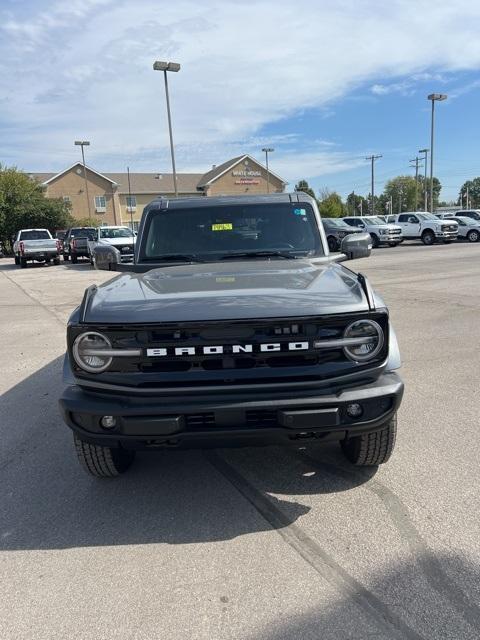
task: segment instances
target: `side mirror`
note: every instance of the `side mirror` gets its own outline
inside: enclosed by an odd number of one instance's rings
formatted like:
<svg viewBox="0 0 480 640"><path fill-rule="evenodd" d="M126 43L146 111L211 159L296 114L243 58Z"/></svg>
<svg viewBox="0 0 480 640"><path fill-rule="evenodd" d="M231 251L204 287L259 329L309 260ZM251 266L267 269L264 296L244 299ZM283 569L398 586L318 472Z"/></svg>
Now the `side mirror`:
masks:
<svg viewBox="0 0 480 640"><path fill-rule="evenodd" d="M412 216L411 215L408 219L408 223L413 223L413 224L417 222L417 220Z"/></svg>
<svg viewBox="0 0 480 640"><path fill-rule="evenodd" d="M98 245L93 248L92 253L93 263L96 269L100 270L115 271L117 266L121 261L121 254L114 246Z"/></svg>
<svg viewBox="0 0 480 640"><path fill-rule="evenodd" d="M372 249L372 239L369 233L353 234L346 235L341 242L341 252L345 254L348 260L369 257Z"/></svg>

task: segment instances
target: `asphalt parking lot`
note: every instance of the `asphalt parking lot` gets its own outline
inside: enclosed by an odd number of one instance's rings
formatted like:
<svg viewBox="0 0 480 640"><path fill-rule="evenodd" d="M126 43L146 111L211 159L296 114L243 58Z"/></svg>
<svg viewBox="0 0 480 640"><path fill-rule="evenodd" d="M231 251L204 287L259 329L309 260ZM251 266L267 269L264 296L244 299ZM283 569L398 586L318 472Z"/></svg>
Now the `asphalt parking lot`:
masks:
<svg viewBox="0 0 480 640"><path fill-rule="evenodd" d="M18 269L8 258L0 261L0 337L2 358L0 432L0 639L109 639L269 640L298 639L344 640L405 638L409 640L476 639L480 637L480 573L479 390L480 245L425 246L407 243L396 249L377 249L371 258L347 265L365 272L388 303L402 351L406 393L399 417L399 438L392 461L375 471L356 470L346 465L334 445L303 450L274 448L141 454L129 474L112 481L99 481L85 475L75 459L71 435L58 414L57 399L62 389L61 372L66 320L88 284L109 280L109 273L95 272L86 264Z"/></svg>

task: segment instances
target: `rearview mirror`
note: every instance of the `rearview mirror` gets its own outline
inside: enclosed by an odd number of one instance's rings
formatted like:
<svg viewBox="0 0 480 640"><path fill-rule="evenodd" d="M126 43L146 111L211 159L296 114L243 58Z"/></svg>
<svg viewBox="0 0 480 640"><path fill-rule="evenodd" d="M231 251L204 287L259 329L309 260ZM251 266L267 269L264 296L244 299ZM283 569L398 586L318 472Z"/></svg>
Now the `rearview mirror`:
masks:
<svg viewBox="0 0 480 640"><path fill-rule="evenodd" d="M372 249L372 239L369 233L356 234L352 233L344 237L341 243L340 251L346 255L348 260L369 257Z"/></svg>
<svg viewBox="0 0 480 640"><path fill-rule="evenodd" d="M121 260L120 253L114 246L98 245L92 249L92 255L94 267L99 270L115 271L117 266Z"/></svg>

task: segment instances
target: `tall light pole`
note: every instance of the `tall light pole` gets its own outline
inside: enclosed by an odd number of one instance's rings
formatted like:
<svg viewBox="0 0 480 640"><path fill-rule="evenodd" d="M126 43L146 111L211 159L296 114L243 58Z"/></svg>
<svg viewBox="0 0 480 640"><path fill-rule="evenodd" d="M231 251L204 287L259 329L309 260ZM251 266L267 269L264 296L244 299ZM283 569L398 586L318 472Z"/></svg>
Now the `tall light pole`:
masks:
<svg viewBox="0 0 480 640"><path fill-rule="evenodd" d="M427 165L428 163L427 156L430 150L426 148L424 149L419 150L419 153L423 153L424 155L424 210L426 211L428 210L427 205L428 198L427 197Z"/></svg>
<svg viewBox="0 0 480 640"><path fill-rule="evenodd" d="M430 212L433 214L434 205L433 200L433 170L434 148L434 107L436 101L442 101L447 99L447 95L443 94L436 94L434 93L427 96L427 97L431 102L431 136L430 159Z"/></svg>
<svg viewBox="0 0 480 640"><path fill-rule="evenodd" d="M90 222L91 220L91 210L88 189L88 183L86 174L86 170L84 150L84 146L90 146L90 141L75 141L73 145L81 147L82 159L84 179L88 210L88 216Z"/></svg>
<svg viewBox="0 0 480 640"><path fill-rule="evenodd" d="M262 150L265 154L266 160L267 182L267 192L268 194L270 190L269 173L269 165L268 154L272 152L274 152L274 148L266 147L267 148L262 148Z"/></svg>
<svg viewBox="0 0 480 640"><path fill-rule="evenodd" d="M155 61L153 65L153 69L159 71L164 71L164 76L165 88L167 112L169 131L171 155L172 166L175 196L178 197L177 179L175 163L173 139L171 117L169 97L167 74L168 71L173 72L178 72L180 69L180 63L159 61Z"/></svg>
<svg viewBox="0 0 480 640"><path fill-rule="evenodd" d="M374 161L384 156L380 155L372 155L365 158L365 160L367 160L371 162L371 200L370 215L375 215L374 191Z"/></svg>

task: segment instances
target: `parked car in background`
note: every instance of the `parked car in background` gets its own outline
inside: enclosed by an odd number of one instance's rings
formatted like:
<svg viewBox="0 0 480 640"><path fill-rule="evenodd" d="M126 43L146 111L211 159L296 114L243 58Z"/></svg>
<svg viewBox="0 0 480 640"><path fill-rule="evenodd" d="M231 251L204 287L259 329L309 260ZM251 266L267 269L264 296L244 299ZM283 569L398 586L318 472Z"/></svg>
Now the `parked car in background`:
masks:
<svg viewBox="0 0 480 640"><path fill-rule="evenodd" d="M59 242L60 249L60 253L63 253L63 245L67 230L57 230L55 233L55 237Z"/></svg>
<svg viewBox="0 0 480 640"><path fill-rule="evenodd" d="M475 220L471 218L460 216L456 216L451 219L458 223L458 237L461 238L466 239L470 242L478 242L480 239L480 220Z"/></svg>
<svg viewBox="0 0 480 640"><path fill-rule="evenodd" d="M355 234L362 233L362 230L348 224L341 219L335 218L327 218L323 217L322 222L327 239L328 247L331 252L335 252L340 250L341 242L343 238L350 234Z"/></svg>
<svg viewBox="0 0 480 640"><path fill-rule="evenodd" d="M122 226L103 226L96 229L95 237L89 239L88 246L90 260L93 265L93 251L94 247L99 245L112 247L118 251L122 262L132 262L134 255L134 248L136 240L136 236L132 230L128 227Z"/></svg>
<svg viewBox="0 0 480 640"><path fill-rule="evenodd" d="M467 217L477 221L480 221L480 209L468 209L466 210L462 210L455 212L454 216Z"/></svg>
<svg viewBox="0 0 480 640"><path fill-rule="evenodd" d="M97 230L93 227L75 227L67 230L63 243L63 257L65 262L71 259L72 263L77 263L79 257L89 257L88 240L92 240L96 238Z"/></svg>
<svg viewBox="0 0 480 640"><path fill-rule="evenodd" d="M395 247L403 240L401 227L397 225L386 223L377 216L348 216L343 218L344 222L361 230L369 233L372 238L372 243L374 248L386 243L391 247Z"/></svg>
<svg viewBox="0 0 480 640"><path fill-rule="evenodd" d="M13 247L15 264L19 265L24 269L29 261L33 261L42 262L49 265L52 260L54 264L59 264L60 245L58 240L54 239L48 229L23 229L18 232Z"/></svg>
<svg viewBox="0 0 480 640"><path fill-rule="evenodd" d="M389 216L389 220L393 219L401 228L404 239L421 239L425 245L431 245L438 241L442 241L448 243L456 239L458 234L458 223L452 220L442 220L430 213L426 212L406 212L393 216Z"/></svg>

